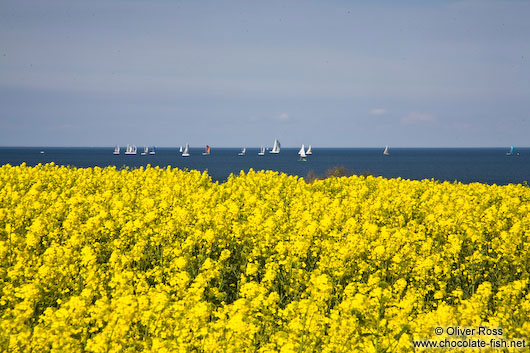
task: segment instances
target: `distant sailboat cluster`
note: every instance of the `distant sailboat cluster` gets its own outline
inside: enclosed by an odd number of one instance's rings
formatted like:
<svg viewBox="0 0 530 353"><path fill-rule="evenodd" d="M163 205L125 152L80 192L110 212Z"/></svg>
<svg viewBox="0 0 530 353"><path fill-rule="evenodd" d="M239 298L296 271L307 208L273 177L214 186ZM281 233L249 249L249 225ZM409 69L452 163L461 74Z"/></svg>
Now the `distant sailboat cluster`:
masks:
<svg viewBox="0 0 530 353"><path fill-rule="evenodd" d="M312 148L310 144L306 151L305 149L305 145L303 143L298 153L300 157L299 161L307 161L306 157L309 155L312 155Z"/></svg>
<svg viewBox="0 0 530 353"><path fill-rule="evenodd" d="M275 139L273 146L269 153L274 154L279 154L281 149L281 145L279 141L280 140ZM181 156L186 157L190 156L190 153L189 144L186 144L184 148L181 145L178 152L181 153ZM202 154L202 155L206 156L211 154L211 147L208 145L206 145L205 150ZM265 147L261 146L258 153L258 156L264 156L265 154ZM246 147L243 147L239 153L238 152L238 156L245 156L247 151ZM311 147L309 147L310 151Z"/></svg>
<svg viewBox="0 0 530 353"><path fill-rule="evenodd" d="M281 150L281 145L279 140L275 139L271 149L261 146L257 154L259 156L264 156L267 150L271 154L279 154ZM306 150L305 145L303 143L298 153L300 161L307 161L308 156L312 155L312 147L310 144ZM179 146L179 152L183 158L191 156L189 144L183 146ZM136 155L138 152L136 145L127 145L124 154L127 155ZM146 145L140 155L156 155L156 149L154 145L150 150ZM211 147L207 144L203 153L201 154L208 157L211 153ZM246 147L242 147L241 151L238 154L238 156L247 156L247 151ZM116 155L120 155L121 149L119 145L116 145L113 154ZM384 157L390 155L389 147L387 144L383 152ZM505 154L509 156L514 155L514 148L512 145L510 150L511 151Z"/></svg>
<svg viewBox="0 0 530 353"><path fill-rule="evenodd" d="M273 145L271 149L261 146L257 154L259 156L264 156L267 150L271 154L279 154L281 150L281 144L279 140L275 138ZM306 160L307 156L312 154L312 148L310 144L306 151L304 144L298 153L300 156L300 160ZM124 154L127 155L134 155L138 154L138 148L134 145L127 145ZM185 147L181 146L179 148L179 152L182 157L190 157L190 149L189 144L186 144ZM156 150L154 145L150 150L146 145L140 155L152 155L156 154ZM207 156L211 154L211 147L207 144L204 151L202 154L203 156ZM116 145L113 154L116 155L121 155L121 149L119 145ZM247 155L247 150L244 146L238 154L239 156L243 156Z"/></svg>
<svg viewBox="0 0 530 353"><path fill-rule="evenodd" d="M126 155L137 155L138 150L136 146L134 145L130 145L128 144L124 153ZM156 155L156 150L154 145L150 150L146 145L142 153L141 151L141 155L148 155L146 154L152 155ZM120 145L116 145L113 152L114 155L120 155L121 151Z"/></svg>

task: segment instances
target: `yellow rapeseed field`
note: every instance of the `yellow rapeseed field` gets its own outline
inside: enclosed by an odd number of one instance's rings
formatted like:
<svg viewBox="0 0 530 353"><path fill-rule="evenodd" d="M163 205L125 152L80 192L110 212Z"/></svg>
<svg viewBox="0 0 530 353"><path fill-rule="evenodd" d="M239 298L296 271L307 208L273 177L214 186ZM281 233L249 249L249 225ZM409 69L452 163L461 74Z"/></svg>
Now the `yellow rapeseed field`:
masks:
<svg viewBox="0 0 530 353"><path fill-rule="evenodd" d="M321 180L308 184L301 178L268 171L242 173L223 183L213 183L207 173L166 168L117 169L112 167L79 169L46 165L33 167L4 165L0 170L0 351L23 352L411 352L412 340L433 338L433 328L450 326L503 328L504 338L530 337L530 188L522 185L495 186L354 176Z"/></svg>

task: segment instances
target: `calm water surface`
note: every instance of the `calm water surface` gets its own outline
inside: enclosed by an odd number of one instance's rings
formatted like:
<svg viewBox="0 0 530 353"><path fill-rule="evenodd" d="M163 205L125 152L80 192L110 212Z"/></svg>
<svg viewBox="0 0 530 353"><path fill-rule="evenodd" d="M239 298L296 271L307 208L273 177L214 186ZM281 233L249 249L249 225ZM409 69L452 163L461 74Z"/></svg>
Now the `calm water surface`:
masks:
<svg viewBox="0 0 530 353"><path fill-rule="evenodd" d="M342 166L358 174L364 173L391 178L400 177L406 179L433 179L443 181L457 181L465 183L477 182L502 185L513 183L522 183L529 180L530 172L530 148L516 148L514 156L506 156L507 148L391 148L389 156L383 156L381 148L313 148L313 155L308 156L306 163L298 161L298 148L282 148L280 155L257 156L258 148L247 148L246 156L238 156L239 148L213 148L210 156L202 156L203 148L190 148L191 157L181 157L176 148L158 148L155 155L123 155L113 155L113 147L99 148L1 147L0 152L0 164L18 165L25 163L32 166L52 162L61 165L66 165L84 168L97 166L101 167L114 166L121 168L125 166L133 168L147 165L165 167L167 166L207 171L214 181L224 181L232 173L237 174L242 170L247 171L251 168L255 170L271 170L304 177L311 171L322 175L331 167Z"/></svg>

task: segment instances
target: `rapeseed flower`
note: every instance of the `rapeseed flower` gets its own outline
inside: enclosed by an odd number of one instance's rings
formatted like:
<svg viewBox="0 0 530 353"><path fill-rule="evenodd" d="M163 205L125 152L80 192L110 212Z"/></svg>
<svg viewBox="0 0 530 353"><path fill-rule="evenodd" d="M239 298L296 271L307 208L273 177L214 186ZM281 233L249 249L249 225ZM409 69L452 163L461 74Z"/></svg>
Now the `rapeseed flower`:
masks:
<svg viewBox="0 0 530 353"><path fill-rule="evenodd" d="M213 183L206 172L151 167L135 169L97 168L78 169L49 165L28 166L0 166L0 350L16 352L136 352L354 352L409 352L412 339L430 337L435 326L479 326L502 327L507 337L530 337L530 188L520 185L496 186L355 176L317 180L309 185L301 178L269 171L251 171L230 177L225 183Z"/></svg>

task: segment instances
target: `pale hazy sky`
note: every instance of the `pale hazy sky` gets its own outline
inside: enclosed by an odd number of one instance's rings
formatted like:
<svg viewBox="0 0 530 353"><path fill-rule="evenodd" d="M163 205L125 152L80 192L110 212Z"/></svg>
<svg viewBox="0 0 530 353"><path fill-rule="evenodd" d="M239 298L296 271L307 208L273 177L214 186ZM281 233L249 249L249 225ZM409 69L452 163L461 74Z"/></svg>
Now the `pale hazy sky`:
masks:
<svg viewBox="0 0 530 353"><path fill-rule="evenodd" d="M297 146L303 143L326 147L425 146L530 146L530 1L200 1L138 0L42 1L0 0L0 146L108 146L119 144L174 146L189 143L193 146L248 146L271 145L276 137L286 146Z"/></svg>

